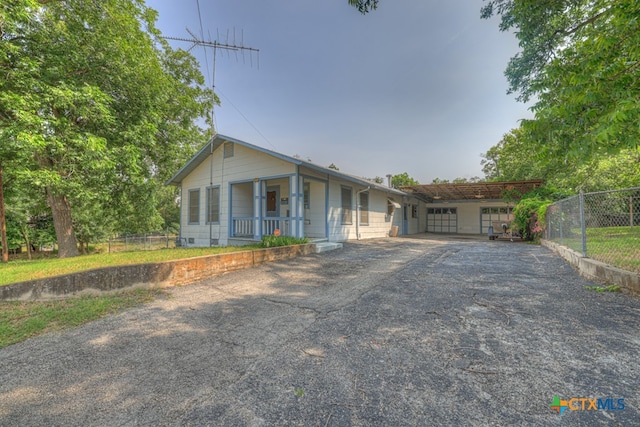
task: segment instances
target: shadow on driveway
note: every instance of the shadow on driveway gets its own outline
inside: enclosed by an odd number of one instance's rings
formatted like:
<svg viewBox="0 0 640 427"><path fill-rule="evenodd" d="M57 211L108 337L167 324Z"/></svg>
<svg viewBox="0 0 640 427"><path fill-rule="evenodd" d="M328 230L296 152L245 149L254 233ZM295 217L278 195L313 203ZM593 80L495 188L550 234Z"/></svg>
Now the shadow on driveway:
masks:
<svg viewBox="0 0 640 427"><path fill-rule="evenodd" d="M72 330L48 334L0 350L0 425L417 425L640 425L638 355L640 351L640 300L617 293L598 293L584 288L591 285L551 252L539 246L487 240L441 239L386 239L348 243L343 250L285 261L227 274L189 286L171 289L164 299ZM614 405L605 410L567 410L561 415L549 408L555 395L564 400L574 398L612 398ZM624 410L617 410L618 399L624 399Z"/></svg>

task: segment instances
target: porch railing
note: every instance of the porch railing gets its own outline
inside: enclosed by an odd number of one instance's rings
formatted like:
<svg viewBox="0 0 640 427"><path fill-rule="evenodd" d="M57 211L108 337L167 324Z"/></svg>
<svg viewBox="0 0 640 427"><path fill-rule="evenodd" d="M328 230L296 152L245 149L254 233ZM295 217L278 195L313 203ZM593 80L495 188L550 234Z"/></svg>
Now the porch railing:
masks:
<svg viewBox="0 0 640 427"><path fill-rule="evenodd" d="M262 235L273 235L275 230L278 229L280 230L280 235L285 236L290 235L290 222L289 218L276 217L274 218L267 218L263 219L262 230Z"/></svg>
<svg viewBox="0 0 640 427"><path fill-rule="evenodd" d="M286 236L290 234L290 219L281 217L272 217L268 218L264 218L262 224L262 235L273 235L276 229L280 229L280 235ZM236 217L232 218L233 224L232 237L254 237L255 233L254 226L254 218L250 217Z"/></svg>
<svg viewBox="0 0 640 427"><path fill-rule="evenodd" d="M232 237L254 237L254 218L250 217L245 217L243 218L232 218L233 222Z"/></svg>

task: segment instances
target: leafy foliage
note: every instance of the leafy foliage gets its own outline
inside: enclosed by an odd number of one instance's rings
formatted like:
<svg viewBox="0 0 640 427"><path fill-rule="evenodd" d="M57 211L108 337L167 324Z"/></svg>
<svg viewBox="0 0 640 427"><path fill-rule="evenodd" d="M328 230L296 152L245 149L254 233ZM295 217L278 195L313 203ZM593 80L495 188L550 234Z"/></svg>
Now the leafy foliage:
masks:
<svg viewBox="0 0 640 427"><path fill-rule="evenodd" d="M482 17L501 15L500 30L514 31L519 40L522 50L510 60L505 73L510 83L510 92L517 93L522 101L536 100L534 106L535 120L522 121L520 141L525 143L531 157L542 162L543 167L553 166L561 168L617 153L625 149L636 149L640 134L640 129L637 125L640 114L640 3L633 0L558 0L548 1L526 0L489 0L482 10Z"/></svg>
<svg viewBox="0 0 640 427"><path fill-rule="evenodd" d="M545 226L545 221L546 209L553 201L534 196L532 197L526 197L520 200L513 208L514 224L524 238L528 240L538 240L541 236Z"/></svg>
<svg viewBox="0 0 640 427"><path fill-rule="evenodd" d="M304 244L308 243L308 238L298 238L290 236L282 236L268 235L262 237L261 245L265 248L284 246Z"/></svg>
<svg viewBox="0 0 640 427"><path fill-rule="evenodd" d="M400 174L393 175L391 179L391 183L392 187L397 189L401 186L419 185L418 181L409 176L407 172L404 172Z"/></svg>
<svg viewBox="0 0 640 427"><path fill-rule="evenodd" d="M206 138L196 122L205 117L213 93L204 88L204 80L193 57L185 52L172 50L154 27L156 12L137 0L108 0L97 2L78 0L40 2L33 0L16 0L0 10L0 69L6 78L0 80L0 160L14 179L9 190L18 193L24 186L41 190L32 194L45 194L52 213L61 255L75 255L75 227L83 241L103 234L114 228L120 231L146 231L160 227L163 222L155 208L155 193L163 181L185 161Z"/></svg>
<svg viewBox="0 0 640 427"><path fill-rule="evenodd" d="M378 5L378 0L348 0L349 4L354 7L357 8L360 13L364 14L368 13L373 10L376 10Z"/></svg>
<svg viewBox="0 0 640 427"><path fill-rule="evenodd" d="M591 290L602 293L607 292L620 292L621 288L620 286L615 285L599 286L596 285L592 286L585 286L585 289L590 290Z"/></svg>

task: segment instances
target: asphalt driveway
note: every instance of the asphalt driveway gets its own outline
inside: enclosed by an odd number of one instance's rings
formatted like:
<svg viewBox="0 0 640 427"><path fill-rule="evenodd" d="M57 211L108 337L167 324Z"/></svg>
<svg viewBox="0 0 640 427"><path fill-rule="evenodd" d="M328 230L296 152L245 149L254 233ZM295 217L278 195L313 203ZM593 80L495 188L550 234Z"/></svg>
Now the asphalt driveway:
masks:
<svg viewBox="0 0 640 427"><path fill-rule="evenodd" d="M460 238L432 240L387 239L346 244L344 249L230 273L200 283L173 289L153 303L75 329L48 334L0 350L0 426L174 425L249 426L294 425L325 426L408 425L640 425L640 299L617 293L600 293L585 288L591 285L546 248L527 244ZM550 407L555 396L567 403L561 415ZM601 409L589 411L590 401Z"/></svg>

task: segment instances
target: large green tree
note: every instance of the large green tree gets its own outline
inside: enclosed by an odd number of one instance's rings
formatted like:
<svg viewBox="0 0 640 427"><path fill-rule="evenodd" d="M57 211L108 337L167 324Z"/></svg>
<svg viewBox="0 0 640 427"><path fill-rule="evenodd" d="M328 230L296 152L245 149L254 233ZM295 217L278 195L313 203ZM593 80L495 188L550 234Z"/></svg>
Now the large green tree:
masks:
<svg viewBox="0 0 640 427"><path fill-rule="evenodd" d="M406 186L417 185L420 183L416 179L412 178L406 171L402 173L393 175L391 179L391 186L396 189L402 186Z"/></svg>
<svg viewBox="0 0 640 427"><path fill-rule="evenodd" d="M481 154L482 159L481 163L485 176L488 180L501 181L509 181L524 180L544 178L549 176L549 170L554 168L553 164L554 158L545 158L544 153L540 148L533 145L522 128L516 128L505 134L499 142L485 153Z"/></svg>
<svg viewBox="0 0 640 427"><path fill-rule="evenodd" d="M510 85L510 92L518 94L520 101L534 101L535 119L523 122L523 127L532 146L544 151L546 157L558 157L564 159L564 165L592 161L595 157L607 155L635 147L640 139L640 34L640 3L635 0L488 0L482 11L482 17L501 15L500 30L515 32L522 50L510 60L506 72Z"/></svg>
<svg viewBox="0 0 640 427"><path fill-rule="evenodd" d="M145 6L143 0L105 0L98 2L79 0L10 0L0 10L0 69L4 77L0 80L0 162L14 153L29 154L26 162L13 162L14 174L45 190L46 199L51 209L60 257L78 255L75 223L97 221L103 216L113 222L144 223L145 218L158 218L151 202L159 181L165 179L205 138L196 122L206 117L212 94L204 88L203 78L193 57L183 51L172 50L154 26L156 12Z"/></svg>

